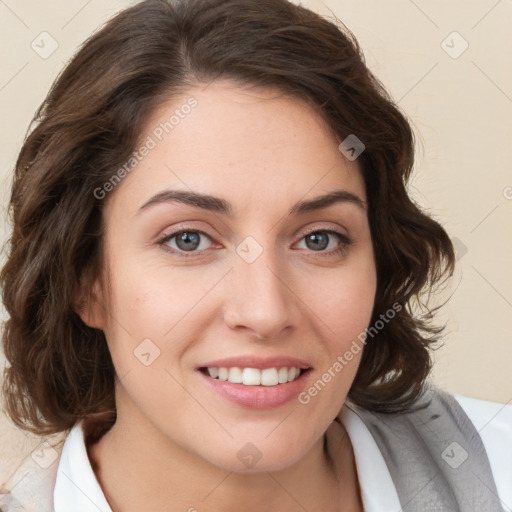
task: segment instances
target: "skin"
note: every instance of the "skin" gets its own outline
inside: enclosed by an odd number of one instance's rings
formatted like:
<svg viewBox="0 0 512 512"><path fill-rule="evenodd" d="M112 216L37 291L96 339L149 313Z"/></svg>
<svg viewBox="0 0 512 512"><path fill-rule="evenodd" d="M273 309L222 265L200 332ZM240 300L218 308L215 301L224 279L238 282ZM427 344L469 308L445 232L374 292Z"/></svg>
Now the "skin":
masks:
<svg viewBox="0 0 512 512"><path fill-rule="evenodd" d="M192 95L199 103L133 170L105 199L107 288L100 279L93 286L93 300L80 314L86 324L104 330L118 378L116 385L117 423L88 450L98 479L113 510L219 511L362 511L352 447L343 427L338 430L334 469L323 451L324 434L343 406L363 353L359 352L307 406L295 399L274 409L256 410L229 402L209 389L195 368L207 361L237 355L288 355L305 359L312 367L305 389L318 380L369 324L376 290L376 268L366 208L345 202L293 217L286 214L297 201L308 199L342 188L366 201L364 182L357 161L348 161L338 149L338 142L319 116L304 100L285 96L272 89L248 90L225 80L191 89L184 95L167 102L155 111L141 134L141 142ZM191 190L224 198L233 205L233 217L174 202L154 205L137 214L141 205L163 189ZM207 232L194 256L185 258L164 248L187 254L174 239L161 246L155 240L184 228ZM343 242L329 234L329 246L320 250L306 244L306 230L338 229L354 242L341 254L334 251ZM134 351L146 337L160 349L160 355L147 367L134 356ZM236 248L248 235L254 238L264 251L250 264L236 253ZM246 467L236 455L247 442L252 442L263 456L253 467Z"/></svg>

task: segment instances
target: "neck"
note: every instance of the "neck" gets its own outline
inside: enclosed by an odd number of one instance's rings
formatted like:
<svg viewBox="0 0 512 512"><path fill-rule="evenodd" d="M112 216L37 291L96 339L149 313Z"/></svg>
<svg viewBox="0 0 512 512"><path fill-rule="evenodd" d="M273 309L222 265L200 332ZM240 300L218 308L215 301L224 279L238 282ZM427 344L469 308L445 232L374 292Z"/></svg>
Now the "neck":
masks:
<svg viewBox="0 0 512 512"><path fill-rule="evenodd" d="M88 447L89 457L98 480L114 512L129 512L137 510L198 511L207 509L234 512L242 509L248 512L265 510L296 511L298 506L306 510L321 510L325 512L358 512L363 510L361 502L354 457L349 437L341 423L333 422L324 437L320 438L306 455L294 465L280 471L256 473L235 473L224 470L187 451L155 431L150 423L138 428L138 422L124 420L119 414L116 423L96 442Z"/></svg>

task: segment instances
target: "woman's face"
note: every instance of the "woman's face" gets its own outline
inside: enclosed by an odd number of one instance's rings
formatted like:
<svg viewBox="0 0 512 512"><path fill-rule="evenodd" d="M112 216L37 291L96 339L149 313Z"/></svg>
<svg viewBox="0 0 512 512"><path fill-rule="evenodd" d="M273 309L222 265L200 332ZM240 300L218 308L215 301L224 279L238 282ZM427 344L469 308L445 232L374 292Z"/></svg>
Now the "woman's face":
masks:
<svg viewBox="0 0 512 512"><path fill-rule="evenodd" d="M369 324L376 290L376 271L367 214L364 182L356 161L347 160L317 114L303 100L286 98L271 90L247 91L222 81L192 90L155 111L141 137L135 165L105 197L106 257L111 292L99 296L99 304L92 308L87 322L104 330L119 380L116 389L118 424L145 442L149 439L225 469L242 472L284 469L311 452L343 405L363 353L358 338ZM314 203L317 198L335 193L338 200ZM208 377L206 367L220 376L228 381ZM352 359L343 355L351 350Z"/></svg>

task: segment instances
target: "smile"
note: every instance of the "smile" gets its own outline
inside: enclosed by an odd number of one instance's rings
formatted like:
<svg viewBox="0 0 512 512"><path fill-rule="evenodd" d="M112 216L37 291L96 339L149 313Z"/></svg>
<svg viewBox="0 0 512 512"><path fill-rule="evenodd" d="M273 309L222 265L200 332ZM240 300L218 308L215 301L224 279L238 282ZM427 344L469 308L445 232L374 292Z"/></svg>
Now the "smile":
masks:
<svg viewBox="0 0 512 512"><path fill-rule="evenodd" d="M217 397L242 407L261 410L276 408L297 399L299 394L303 391L313 370L312 368L302 369L295 367L276 367L260 369L249 367L209 367L200 367L197 372L209 391L213 393L212 398Z"/></svg>

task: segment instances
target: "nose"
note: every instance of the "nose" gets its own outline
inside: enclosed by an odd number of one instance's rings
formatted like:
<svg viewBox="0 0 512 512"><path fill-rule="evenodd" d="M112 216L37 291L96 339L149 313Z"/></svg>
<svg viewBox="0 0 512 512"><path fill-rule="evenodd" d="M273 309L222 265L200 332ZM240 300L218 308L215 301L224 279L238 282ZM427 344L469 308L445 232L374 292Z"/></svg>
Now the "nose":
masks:
<svg viewBox="0 0 512 512"><path fill-rule="evenodd" d="M235 256L234 267L228 275L228 282L224 307L224 316L226 324L232 329L241 331L245 330L260 339L276 339L292 331L300 317L299 300L293 291L294 285L290 276L290 272L286 272L269 251L265 251L254 261L250 264L241 257Z"/></svg>

